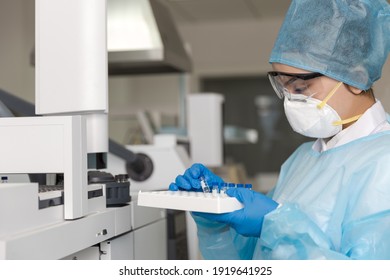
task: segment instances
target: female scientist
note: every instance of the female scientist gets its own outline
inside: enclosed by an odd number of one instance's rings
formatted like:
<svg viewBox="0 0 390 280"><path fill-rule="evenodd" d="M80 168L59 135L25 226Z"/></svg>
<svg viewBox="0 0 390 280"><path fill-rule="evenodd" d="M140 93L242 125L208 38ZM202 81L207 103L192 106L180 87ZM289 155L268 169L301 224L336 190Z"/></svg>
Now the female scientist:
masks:
<svg viewBox="0 0 390 280"><path fill-rule="evenodd" d="M293 0L272 51L270 58L273 70L268 75L275 92L284 102L285 113L292 128L299 133L318 140L301 145L282 166L277 184L268 196L243 188L228 189L227 194L243 202L244 208L227 214L192 213L197 224L200 250L205 259L390 259L390 125L388 117L379 101L374 98L372 84L379 78L390 49L390 6L386 0ZM203 176L209 184L221 183L222 179L200 164L195 164L169 186L171 190L200 188L199 177Z"/></svg>

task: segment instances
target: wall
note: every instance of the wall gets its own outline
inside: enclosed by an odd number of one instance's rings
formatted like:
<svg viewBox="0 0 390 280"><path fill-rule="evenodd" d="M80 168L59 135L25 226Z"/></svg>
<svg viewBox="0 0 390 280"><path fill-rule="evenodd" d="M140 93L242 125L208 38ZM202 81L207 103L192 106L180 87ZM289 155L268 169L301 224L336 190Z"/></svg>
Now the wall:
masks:
<svg viewBox="0 0 390 280"><path fill-rule="evenodd" d="M193 25L184 25L180 26L180 30L185 40L190 44L194 62L195 74L202 75L218 75L255 74L264 73L269 69L268 58L281 23L281 19L260 21L250 20L234 21L230 22L200 23Z"/></svg>
<svg viewBox="0 0 390 280"><path fill-rule="evenodd" d="M390 112L390 59L389 57L383 69L382 76L380 80L374 85L374 89L376 97L381 101L385 108L387 112Z"/></svg>
<svg viewBox="0 0 390 280"><path fill-rule="evenodd" d="M34 69L30 64L30 53L34 45L34 1L18 0L1 0L0 5L0 88L16 95L26 100L33 102L35 89L34 76Z"/></svg>

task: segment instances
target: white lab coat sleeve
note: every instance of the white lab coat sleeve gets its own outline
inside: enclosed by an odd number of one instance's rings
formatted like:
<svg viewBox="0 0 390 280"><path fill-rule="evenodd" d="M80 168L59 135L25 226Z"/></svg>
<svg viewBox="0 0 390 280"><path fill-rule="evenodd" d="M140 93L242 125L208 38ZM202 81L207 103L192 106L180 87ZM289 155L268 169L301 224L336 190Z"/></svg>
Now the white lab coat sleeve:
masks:
<svg viewBox="0 0 390 280"><path fill-rule="evenodd" d="M347 259L346 256L335 251L331 242L327 236L321 230L306 214L299 209L298 205L287 203L266 215L264 220L262 234L261 232L260 241L253 257L255 259L341 259Z"/></svg>
<svg viewBox="0 0 390 280"><path fill-rule="evenodd" d="M390 259L390 240L388 237L390 230L390 210L379 212L345 224L342 229L343 233L341 239L340 248L336 251L332 244L326 235L294 204L287 204L270 213L265 217L261 239L253 257L260 259L362 259L369 260Z"/></svg>
<svg viewBox="0 0 390 280"><path fill-rule="evenodd" d="M390 209L361 219L348 224L344 228L344 232L341 245L342 245L341 250L352 259L379 260L386 260L390 259L390 241L389 237L390 227Z"/></svg>

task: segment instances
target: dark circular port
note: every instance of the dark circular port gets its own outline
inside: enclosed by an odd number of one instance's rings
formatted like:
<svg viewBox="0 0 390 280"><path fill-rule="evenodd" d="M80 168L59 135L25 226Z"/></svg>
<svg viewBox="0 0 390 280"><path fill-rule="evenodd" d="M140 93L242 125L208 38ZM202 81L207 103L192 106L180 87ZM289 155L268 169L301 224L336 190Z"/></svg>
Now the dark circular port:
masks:
<svg viewBox="0 0 390 280"><path fill-rule="evenodd" d="M148 155L142 153L138 153L137 155L136 153L136 160L133 162L129 162L126 164L126 168L129 176L131 180L142 182L140 181L144 181L150 177L153 172L153 163L149 156L146 156Z"/></svg>

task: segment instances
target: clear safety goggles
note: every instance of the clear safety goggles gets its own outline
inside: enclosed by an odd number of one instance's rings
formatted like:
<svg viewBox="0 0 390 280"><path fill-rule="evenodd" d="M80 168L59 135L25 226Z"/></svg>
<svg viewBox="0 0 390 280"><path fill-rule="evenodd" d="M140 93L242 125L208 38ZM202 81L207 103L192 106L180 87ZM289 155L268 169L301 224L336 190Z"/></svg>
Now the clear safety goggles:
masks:
<svg viewBox="0 0 390 280"><path fill-rule="evenodd" d="M316 72L312 73L288 73L273 71L270 72L268 72L268 77L274 90L278 96L278 97L282 99L286 96L289 100L298 101L303 101L308 98L314 95L322 90L322 83L316 83L315 79L325 75Z"/></svg>

